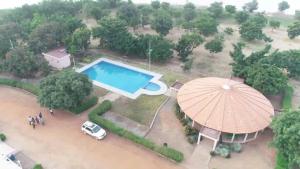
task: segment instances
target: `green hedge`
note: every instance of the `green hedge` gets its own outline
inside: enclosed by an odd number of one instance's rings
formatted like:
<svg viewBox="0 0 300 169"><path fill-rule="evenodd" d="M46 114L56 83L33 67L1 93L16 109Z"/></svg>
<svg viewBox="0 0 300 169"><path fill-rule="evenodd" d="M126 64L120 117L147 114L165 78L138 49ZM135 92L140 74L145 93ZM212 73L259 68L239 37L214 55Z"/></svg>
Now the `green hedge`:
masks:
<svg viewBox="0 0 300 169"><path fill-rule="evenodd" d="M162 155L177 162L181 162L184 158L183 153L171 148L157 145L153 142L143 137L138 136L133 133L118 126L112 122L103 118L99 115L97 114L103 114L102 109L98 108L102 105L96 108L92 111L89 114L89 120L103 127L120 136L130 140L145 147Z"/></svg>
<svg viewBox="0 0 300 169"><path fill-rule="evenodd" d="M5 134L1 133L0 134L0 139L1 141L5 141L6 139L6 138Z"/></svg>
<svg viewBox="0 0 300 169"><path fill-rule="evenodd" d="M94 109L93 109L91 113L95 113L96 114L101 115L108 111L112 108L112 104L111 101L107 100L104 100L101 104Z"/></svg>
<svg viewBox="0 0 300 169"><path fill-rule="evenodd" d="M288 109L292 108L292 102L293 92L294 92L292 87L288 85L284 90L284 94L282 102L282 108L284 109Z"/></svg>
<svg viewBox="0 0 300 169"><path fill-rule="evenodd" d="M19 81L10 79L0 78L0 85L5 85L18 88L25 90L35 95L38 95L39 91L39 90L38 86L33 84Z"/></svg>
<svg viewBox="0 0 300 169"><path fill-rule="evenodd" d="M72 109L69 110L75 114L79 114L87 110L92 107L98 103L98 97L94 96L91 97L83 101L84 102L77 107Z"/></svg>
<svg viewBox="0 0 300 169"><path fill-rule="evenodd" d="M37 164L32 168L35 169L43 169L42 165L41 164Z"/></svg>

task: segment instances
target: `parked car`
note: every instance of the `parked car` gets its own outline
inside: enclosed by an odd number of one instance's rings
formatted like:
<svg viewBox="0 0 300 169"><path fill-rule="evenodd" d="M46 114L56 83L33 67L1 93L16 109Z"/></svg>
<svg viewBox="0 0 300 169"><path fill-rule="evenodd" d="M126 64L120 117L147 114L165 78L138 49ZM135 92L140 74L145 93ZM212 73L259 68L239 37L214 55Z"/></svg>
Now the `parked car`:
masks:
<svg viewBox="0 0 300 169"><path fill-rule="evenodd" d="M94 137L98 140L99 140L103 139L106 135L106 131L98 125L90 121L86 121L82 126L81 129L85 134L89 134L90 136Z"/></svg>

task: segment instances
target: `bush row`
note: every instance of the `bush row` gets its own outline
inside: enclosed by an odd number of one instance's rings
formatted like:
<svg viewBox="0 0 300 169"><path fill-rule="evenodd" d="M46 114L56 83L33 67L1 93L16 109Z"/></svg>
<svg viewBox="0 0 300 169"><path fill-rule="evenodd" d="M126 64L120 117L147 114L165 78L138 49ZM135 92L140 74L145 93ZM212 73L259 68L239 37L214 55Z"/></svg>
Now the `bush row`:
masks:
<svg viewBox="0 0 300 169"><path fill-rule="evenodd" d="M98 101L98 97L94 96L93 96L89 98L88 98L81 103L78 107L71 109L69 110L75 114L79 114L87 110L97 104Z"/></svg>
<svg viewBox="0 0 300 169"><path fill-rule="evenodd" d="M89 113L89 120L99 125L120 136L130 140L145 147L162 155L177 162L181 162L184 158L183 154L180 152L174 149L165 146L161 146L157 145L153 142L143 137L138 136L133 133L118 126L112 122L101 117L100 115L104 113L106 113L102 111L109 106L106 105L110 105L108 103L104 103L99 105L99 106ZM105 110L108 111L109 109Z"/></svg>
<svg viewBox="0 0 300 169"><path fill-rule="evenodd" d="M25 90L35 95L38 95L39 91L39 90L38 86L33 84L19 81L10 79L0 78L0 85L5 85L18 88Z"/></svg>

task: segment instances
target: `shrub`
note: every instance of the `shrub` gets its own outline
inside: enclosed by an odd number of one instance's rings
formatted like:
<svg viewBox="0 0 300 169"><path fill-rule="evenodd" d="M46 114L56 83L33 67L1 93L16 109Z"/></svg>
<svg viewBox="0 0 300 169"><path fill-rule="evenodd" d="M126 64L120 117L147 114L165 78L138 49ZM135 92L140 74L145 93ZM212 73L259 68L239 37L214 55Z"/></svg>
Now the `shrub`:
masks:
<svg viewBox="0 0 300 169"><path fill-rule="evenodd" d="M184 113L182 112L178 103L176 103L175 106L176 110L175 111L177 118L180 120L184 118Z"/></svg>
<svg viewBox="0 0 300 169"><path fill-rule="evenodd" d="M292 87L288 85L284 90L284 94L282 102L282 108L285 109L290 109L292 106L293 88Z"/></svg>
<svg viewBox="0 0 300 169"><path fill-rule="evenodd" d="M188 123L189 122L188 119L183 118L179 121L181 122L183 126L186 126Z"/></svg>
<svg viewBox="0 0 300 169"><path fill-rule="evenodd" d="M147 139L139 136L118 126L112 122L103 118L99 116L99 112L102 112L102 108L99 107L108 107L109 103L102 103L104 104L108 104L105 106L101 106L102 104L89 113L89 120L103 127L120 136L130 140L145 147L158 153L164 156L177 162L181 162L182 161L184 157L182 153L174 149L167 147L163 146L159 146Z"/></svg>
<svg viewBox="0 0 300 169"><path fill-rule="evenodd" d="M229 148L224 147L220 147L218 146L215 150L215 154L220 155L222 157L226 158L230 158L230 152Z"/></svg>
<svg viewBox="0 0 300 169"><path fill-rule="evenodd" d="M182 69L186 72L190 71L192 67L193 64L193 60L195 59L191 58L184 62L183 66L182 64Z"/></svg>
<svg viewBox="0 0 300 169"><path fill-rule="evenodd" d="M38 95L39 93L39 89L36 85L29 83L19 81L10 79L0 78L0 85L5 85L18 88L25 90L35 95Z"/></svg>
<svg viewBox="0 0 300 169"><path fill-rule="evenodd" d="M0 139L1 141L5 141L6 140L6 136L2 133L0 133Z"/></svg>
<svg viewBox="0 0 300 169"><path fill-rule="evenodd" d="M185 135L188 136L197 134L197 130L188 125L186 125L185 128Z"/></svg>
<svg viewBox="0 0 300 169"><path fill-rule="evenodd" d="M32 168L35 169L43 169L42 165L41 164L37 164Z"/></svg>
<svg viewBox="0 0 300 169"><path fill-rule="evenodd" d="M112 104L111 101L107 100L104 100L101 104L94 109L93 109L91 113L94 113L100 116L104 114L104 113L108 111L112 108Z"/></svg>
<svg viewBox="0 0 300 169"><path fill-rule="evenodd" d="M232 143L234 144L230 144L230 150L231 152L235 152L240 153L242 149L241 144L237 143Z"/></svg>
<svg viewBox="0 0 300 169"><path fill-rule="evenodd" d="M191 135L187 137L188 142L191 144L193 144L197 142L197 135Z"/></svg>
<svg viewBox="0 0 300 169"><path fill-rule="evenodd" d="M98 97L94 96L93 96L89 98L88 98L82 102L79 106L70 110L72 112L76 114L82 113L83 112L87 110L97 104L98 100Z"/></svg>
<svg viewBox="0 0 300 169"><path fill-rule="evenodd" d="M233 34L234 30L232 28L228 27L226 27L224 31L226 34L231 35Z"/></svg>

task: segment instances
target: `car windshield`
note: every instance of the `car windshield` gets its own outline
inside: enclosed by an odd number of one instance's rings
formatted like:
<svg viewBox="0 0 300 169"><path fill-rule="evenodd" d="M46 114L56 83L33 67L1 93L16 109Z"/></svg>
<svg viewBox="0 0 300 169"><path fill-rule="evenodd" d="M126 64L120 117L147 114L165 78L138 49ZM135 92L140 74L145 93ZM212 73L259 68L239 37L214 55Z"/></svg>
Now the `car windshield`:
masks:
<svg viewBox="0 0 300 169"><path fill-rule="evenodd" d="M93 133L97 133L101 128L99 126L95 126L92 130Z"/></svg>

